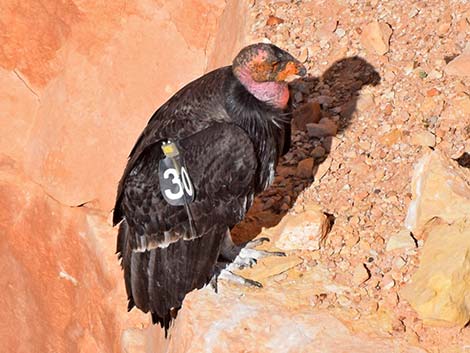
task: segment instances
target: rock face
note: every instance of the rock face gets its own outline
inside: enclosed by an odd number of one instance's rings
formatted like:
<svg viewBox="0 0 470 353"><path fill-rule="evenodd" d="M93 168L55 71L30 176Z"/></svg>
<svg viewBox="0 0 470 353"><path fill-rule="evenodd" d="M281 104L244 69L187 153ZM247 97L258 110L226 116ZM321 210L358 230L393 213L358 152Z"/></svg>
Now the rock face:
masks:
<svg viewBox="0 0 470 353"><path fill-rule="evenodd" d="M89 203L98 208L111 210L117 183L129 152L138 135L155 109L181 86L204 73L206 68L230 64L234 54L240 49L245 31L244 17L238 14L247 3L232 1L159 1L152 3L144 0L131 3L122 0L105 2L98 4L92 1L58 3L52 0L43 2L28 0L26 6L17 6L15 1L5 0L0 15L1 46L0 65L1 130L6 132L0 142L0 150L21 163L27 173L51 195L62 203L74 206ZM30 28L36 28L35 33L31 34ZM212 52L217 53L209 61Z"/></svg>
<svg viewBox="0 0 470 353"><path fill-rule="evenodd" d="M276 352L347 353L390 352L425 353L425 351L412 345L405 340L390 337L389 319L387 313L382 316L385 335L374 336L358 333L371 326L377 328L382 325L367 316L358 321L357 311L348 309L350 302L346 295L352 289L335 281L327 264L319 263L311 268L306 259L312 254L318 254L319 242L322 234L327 230L326 217L319 207L307 208L302 212L287 215L277 226L263 230L260 236L269 236L272 242L263 245L266 250L310 249L314 251L297 251L281 258L271 257L260 259L255 266L239 272L242 276L261 282L264 287L258 290L236 285L220 280L217 294L209 287L188 294L174 326L170 331L170 340L166 349L171 353L188 352L206 352L210 353L235 352L259 352L263 353ZM346 306L335 315L326 310L328 303L326 296L336 298ZM370 279L371 273L362 263L359 284ZM271 244L275 247L267 248Z"/></svg>
<svg viewBox="0 0 470 353"><path fill-rule="evenodd" d="M429 324L450 326L454 325L465 326L470 319L470 299L468 295L470 288L470 260L467 256L470 252L470 220L469 216L470 202L470 171L460 166L436 150L426 156L417 164L413 178L413 193L415 198L410 205L406 221L408 228L419 238L425 239L424 245L420 259L420 266L418 270L413 276L410 283L402 290L401 294L413 307L424 321Z"/></svg>
<svg viewBox="0 0 470 353"><path fill-rule="evenodd" d="M451 160L437 150L436 150L423 157L415 167L412 183L413 199L409 207L407 216L405 222L406 227L415 234L419 236L427 222L436 217L450 223L468 216L470 207L470 170L460 167L456 162Z"/></svg>
<svg viewBox="0 0 470 353"><path fill-rule="evenodd" d="M420 266L417 272L413 275L411 283L400 292L419 314L426 324L445 326L457 325L464 327L470 319L470 260L469 256L470 250L470 219L458 221L452 224L430 224L424 234L426 241L420 259Z"/></svg>
<svg viewBox="0 0 470 353"><path fill-rule="evenodd" d="M262 290L248 290L221 283L218 295L208 288L191 293L186 297L183 309L171 334L170 351L176 353L183 352L187 353L256 352L264 353L275 352L283 353L298 352L321 353L344 353L355 352L368 353L385 352L426 353L421 349L412 347L401 341L388 338L376 338L357 335L344 323L325 311L312 309L313 288L318 288L319 284L315 278L309 275L301 278L295 275L295 270L284 275L283 280L270 279Z"/></svg>
<svg viewBox="0 0 470 353"><path fill-rule="evenodd" d="M463 4L454 4L456 15L437 29L447 37L438 43L431 29L436 27L434 6L429 6L418 20L404 21L403 7L393 9L395 2L358 2L353 7L338 3L236 0L114 1L3 0L0 13L0 156L0 221L1 275L0 347L2 352L138 353L183 352L425 352L412 346L426 344L434 350L460 341L425 330L415 316L402 318L404 304L395 292L407 282L414 260L403 243L412 239L392 238L390 252L383 251L387 235L401 229L404 204L400 190L407 188L408 169L418 152L407 147L408 131L417 131L411 120L420 121L417 106L435 132L436 143L424 137L415 143L440 147L453 136L442 129L464 123L470 109L466 83L449 84L450 71L441 59L459 49L468 32L468 16L459 18ZM290 249L287 257L262 259L256 266L241 273L263 283L265 289L253 290L221 282L218 296L209 287L189 294L168 339L137 309L127 314L122 275L114 253L115 232L106 220L113 202L116 185L131 146L153 111L182 85L210 69L227 64L246 39L248 8L258 24L259 40L272 41L306 62L313 79L297 99L321 103L313 122L328 128L328 134L335 134L337 119L348 120L354 112L357 90L370 80L372 72L346 56L365 55L363 48L380 55L368 56L385 80L357 102L358 118L336 137L310 138L316 142L314 154L307 132L300 131L279 185L281 192L276 213L294 207L276 232L265 231L275 246ZM418 299L414 306L430 319L461 324L469 312L466 300L455 300L456 306L436 313L427 306L448 302L450 291ZM433 237L434 229L427 230L429 218L437 215L460 227L451 231L463 245L466 223L460 218L449 221L446 205L453 200L441 203L444 208L428 210L417 201L410 220L414 235ZM299 211L301 204L295 197L324 204L337 218L325 244L320 244L325 222L323 212ZM297 160L311 165L309 158L326 159L314 171L316 184L295 177ZM431 268L450 277L457 293L464 293L457 279L467 282L466 260L456 251L465 268ZM467 192L458 175L466 173L454 165L455 184L447 186L463 209ZM436 66L425 79L427 67L415 68L414 53L430 54L426 61ZM427 274L415 280L419 294L435 290ZM281 216L266 208L257 216L275 224ZM438 118L441 125L435 130L431 117L440 115L444 108L456 120ZM285 22L266 27L267 17L274 15ZM397 31L389 51L390 28L385 22L391 23ZM362 27L378 17L383 24ZM417 92L429 92L421 105ZM355 40L363 27L362 47ZM420 81L406 77L419 71ZM425 176L421 183L433 186Z"/></svg>
<svg viewBox="0 0 470 353"><path fill-rule="evenodd" d="M155 352L154 347L166 347L162 332L149 324L149 317L135 310L128 314L122 276L114 251L116 232L106 220L113 205L116 188L131 147L154 110L183 85L212 68L230 64L234 55L245 43L247 2L243 1L146 1L78 1L28 0L19 4L15 1L4 0L0 12L0 129L2 133L0 140L0 231L1 235L0 282L2 286L0 322L1 352L55 352L59 353L128 352ZM74 207L85 204L90 207Z"/></svg>
<svg viewBox="0 0 470 353"><path fill-rule="evenodd" d="M29 180L10 157L1 157L0 162L0 206L2 211L0 219L0 231L2 235L0 246L2 253L0 260L2 294L0 301L2 308L0 324L0 337L3 352L55 352L59 353L118 352L122 344L119 338L129 326L148 325L148 318L137 312L125 314L125 291L121 278L121 273L114 254L115 242L115 231L106 223L106 215L101 212L91 212L84 208L65 207L44 193L41 187ZM124 310L116 310L120 306Z"/></svg>

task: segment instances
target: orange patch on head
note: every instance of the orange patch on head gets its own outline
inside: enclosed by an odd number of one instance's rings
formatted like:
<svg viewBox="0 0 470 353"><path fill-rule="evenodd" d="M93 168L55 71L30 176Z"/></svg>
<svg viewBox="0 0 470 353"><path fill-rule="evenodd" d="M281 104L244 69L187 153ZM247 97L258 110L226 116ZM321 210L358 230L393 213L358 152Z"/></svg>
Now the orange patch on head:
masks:
<svg viewBox="0 0 470 353"><path fill-rule="evenodd" d="M299 73L299 71L295 63L293 62L288 62L283 70L279 72L276 76L276 81L285 81L287 77L292 76L290 75L295 75Z"/></svg>
<svg viewBox="0 0 470 353"><path fill-rule="evenodd" d="M272 71L272 65L269 63L264 61L262 62L257 62L252 65L251 71L251 75L254 80L258 82L262 82L267 81Z"/></svg>

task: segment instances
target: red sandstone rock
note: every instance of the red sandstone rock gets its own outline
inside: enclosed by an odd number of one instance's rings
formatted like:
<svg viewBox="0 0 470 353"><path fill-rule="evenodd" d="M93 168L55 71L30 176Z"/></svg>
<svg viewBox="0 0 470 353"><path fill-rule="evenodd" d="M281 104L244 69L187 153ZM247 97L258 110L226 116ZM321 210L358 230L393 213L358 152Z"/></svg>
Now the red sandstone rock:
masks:
<svg viewBox="0 0 470 353"><path fill-rule="evenodd" d="M314 165L314 159L309 157L299 162L297 166L296 175L301 178L312 178L313 169Z"/></svg>
<svg viewBox="0 0 470 353"><path fill-rule="evenodd" d="M0 281L3 291L0 297L0 352L39 352L76 353L155 352L154 347L164 350L168 342L163 340L162 331L149 324L149 317L136 310L128 314L122 273L114 253L116 232L106 221L107 212L71 207L89 202L94 208L111 210L117 185L131 147L154 110L184 84L204 73L208 67L227 65L244 43L246 31L245 1L215 1L127 2L123 0L98 2L78 1L29 0L21 3L4 0L0 12L0 126L2 133L0 140L0 230L1 236Z"/></svg>
<svg viewBox="0 0 470 353"><path fill-rule="evenodd" d="M387 23L374 21L364 27L362 31L360 39L363 46L369 51L375 53L379 55L383 55L389 51L389 44L390 38L392 34L392 29Z"/></svg>
<svg viewBox="0 0 470 353"><path fill-rule="evenodd" d="M269 16L268 21L267 19L266 25L271 26L275 26L284 22L285 21L281 18L274 16Z"/></svg>
<svg viewBox="0 0 470 353"><path fill-rule="evenodd" d="M315 101L314 102L310 102L303 105L297 109L293 113L293 119L292 123L293 129L296 129L305 131L307 128L307 124L314 123L318 123L322 116L320 104Z"/></svg>
<svg viewBox="0 0 470 353"><path fill-rule="evenodd" d="M122 303L110 298L111 314L98 301L96 312L83 305L72 310L78 322L87 322L86 330L67 329L65 334L49 322L63 324L57 317L72 316L58 302L89 304L94 297L82 286L87 277L66 271L60 279L75 289L70 298L61 294L47 297L51 304L46 310L27 312L19 305L12 308L11 290L4 283L12 278L16 296L21 303L45 302L36 289L45 284L23 274L23 263L12 261L12 255L3 255L0 261L7 310L0 315L0 351L29 352L43 351L46 342L50 351L79 353L113 350L129 352L192 351L203 352L215 342L216 349L262 352L276 350L335 352L424 352L409 345L420 345L430 350L460 351L470 337L467 330L428 330L396 293L417 269L417 256L391 256L395 252L383 253L384 244L373 239L387 238L401 227L407 205L411 165L420 158L423 149L409 145L409 139L435 116L439 116L437 148L467 141L464 128L469 109L465 79L455 83L455 76L441 74L445 66L443 58L454 53L467 40L469 12L462 3L455 4L455 21L443 38L435 36L442 13L439 7L420 8L408 19L409 10L397 2L356 2L356 6L340 6L334 1L325 6L319 2L250 1L252 15L259 19L261 30L251 32L293 51L309 49L307 63L314 76L319 76L341 57L361 54L354 29L379 17L397 27L394 49L385 57L370 57L371 63L382 76L382 84L369 91L363 106L358 101L358 115L331 147L326 137L321 140L330 155L319 167L315 184L298 197L295 209L303 209L302 199L307 203L316 200L336 217L331 236L340 240L325 245L320 252L295 251L305 262L290 270L270 277L263 290L255 291L221 285L222 298L208 289L190 295L176 323L172 341L163 341L159 328L142 326L149 319L136 312L122 313ZM122 0L111 2L34 1L16 2L4 0L0 12L0 127L1 131L0 150L21 161L26 146L31 153L29 171L34 170L34 158L41 162L56 140L43 145L39 137L30 148L29 142L37 137L30 132L47 124L48 105L55 103L49 95L57 95L61 105L91 103L89 110L79 108L51 121L67 124L71 121L93 131L86 117L98 107L93 94L83 93L86 102L69 100L82 96L67 93L69 87L87 90L99 85L95 91L108 107L96 115L111 120L129 131L115 129L105 137L119 141L116 155L122 165L128 150L147 119L156 106L155 97L163 92L162 100L175 89L168 80L175 76L180 85L188 71L180 67L160 78L152 65L167 66L160 52L147 52L152 58L132 60L143 55L143 47L176 49L183 65L197 61L197 70L228 64L244 35L240 29L250 17L246 11L236 12L246 4L229 0L215 31L198 34L199 28L214 26L214 20L204 15L205 5L221 12L218 0L201 5L194 1L177 1L129 2ZM74 242L83 218L90 222L89 228L108 235L109 228L100 217L78 216L85 210L59 206L45 208L37 202L37 213L50 209L62 221L49 224L43 218L33 226L48 230L24 229L41 238L54 234L54 243L47 238L43 268L56 263L55 246L72 260L83 261L82 246L76 246L77 254L57 241L56 228ZM92 241L96 255L86 259L91 261L108 256L113 259L99 262L105 269L94 276L106 290L93 290L100 294L110 292L105 274L115 269L114 242L98 236ZM72 194L94 194L88 184L96 181L82 175L85 168L80 166L65 178L55 179L51 171L40 182L53 183ZM379 254L370 266L372 277L359 288L343 287L338 284L349 284L350 276L343 276L375 252ZM344 103L340 87L348 79L340 76L334 85L319 93L335 98L326 105L328 109L338 109ZM340 26L319 45L311 42L318 25L337 18ZM22 205L34 194L26 184L14 189ZM237 322L239 303L255 307L256 313ZM272 13L286 19L282 26L265 27L265 18ZM0 224L13 215L22 223L25 206L15 212L0 211ZM414 69L416 52L421 58L419 72L428 72L427 78L407 77ZM269 211L255 214L264 224L280 218ZM354 325L345 311L338 313L339 322L331 314L350 304L350 314L362 324ZM435 86L442 93L422 103L422 94ZM85 154L109 152L109 143L101 152L98 143L81 151ZM323 287L317 280L330 274L341 280ZM284 182L277 189L294 197L292 188L304 188ZM294 152L311 146L306 137L297 141ZM176 25L171 18L198 23L196 32L184 23ZM76 183L77 190L70 189L70 179L78 176L87 184ZM129 115L124 104L134 104L142 111ZM21 236L22 242L42 247L42 242ZM26 252L18 258L27 264L36 254ZM387 315L390 297L401 303ZM56 159L57 169L77 162ZM395 106L391 115L384 115L382 108L391 103ZM43 135L48 139L62 129L49 128ZM384 328L386 337L363 333ZM141 92L142 81L148 79L146 86L155 92ZM125 301L123 288L111 290ZM44 314L45 331L35 319ZM201 45L211 57L201 59ZM149 42L160 35L164 45ZM112 200L114 189L101 194ZM382 277L378 271L386 271L389 265L394 269ZM119 177L121 165L109 174ZM339 41L338 30L342 28L347 32ZM119 99L110 99L106 95L120 93ZM117 322L124 317L130 321L122 326ZM254 271L268 264L262 259ZM141 31L153 31L152 40ZM361 196L366 190L371 194L363 201ZM100 174L115 166L104 165ZM389 291L384 288L392 281L396 282ZM108 327L105 336L99 330L104 326ZM79 85L72 80L91 81ZM305 94L303 99L317 99L313 96ZM105 185L116 182L102 178ZM160 22L170 34L161 31ZM55 90L49 94L49 81ZM57 288L55 277L50 288ZM118 286L123 285L118 271ZM137 65L147 65L146 71Z"/></svg>
<svg viewBox="0 0 470 353"><path fill-rule="evenodd" d="M234 0L225 1L225 7L218 20L216 34L209 37L207 48L207 64L206 71L210 71L219 67L231 64L231 61L242 48L249 43L249 21L246 15L248 4L248 0L238 1Z"/></svg>
<svg viewBox="0 0 470 353"><path fill-rule="evenodd" d="M426 92L426 95L429 97L433 97L440 94L440 91L439 90L435 88L432 88Z"/></svg>
<svg viewBox="0 0 470 353"><path fill-rule="evenodd" d="M467 48L463 53L459 55L447 64L445 68L445 72L449 75L457 76L462 77L470 77L470 48Z"/></svg>
<svg viewBox="0 0 470 353"><path fill-rule="evenodd" d="M310 123L306 125L309 136L319 138L331 136L335 136L338 130L338 126L336 124L333 120L326 118L322 118L318 124L310 124Z"/></svg>
<svg viewBox="0 0 470 353"><path fill-rule="evenodd" d="M466 298L470 289L468 281L461 280L470 276L468 253L470 249L470 244L468 240L470 236L470 226L468 218L463 218L452 224L436 219L426 225L424 232L426 240L420 256L420 267L413 275L412 280L400 293L413 307L426 324L441 326L457 326L464 327L470 319L470 304Z"/></svg>
<svg viewBox="0 0 470 353"><path fill-rule="evenodd" d="M306 209L299 213L285 218L275 227L264 230L264 235L269 237L278 247L284 250L299 250L304 249L312 251L320 249L322 241L324 240L329 230L330 225L327 217L322 211L320 205L310 204Z"/></svg>
<svg viewBox="0 0 470 353"><path fill-rule="evenodd" d="M216 37L226 38L220 48L229 50L218 50L214 64L229 64L241 41L238 32L245 24L244 19L231 29L219 21L225 5L224 0L209 2L198 0L189 2L177 1L150 4L135 2L131 5L122 0L101 3L68 1L60 4L51 0L43 2L29 0L27 6L17 6L15 1L7 0L0 13L1 48L4 55L0 55L0 96L2 100L0 129L8 132L8 137L0 142L2 150L24 164L26 172L52 196L67 205L78 205L89 202L95 207L108 210L112 208L116 186L131 148L153 111L181 86L204 73L210 53L219 48L213 43ZM231 0L228 6L240 10L245 2L235 5ZM236 25L235 19L242 17L233 14L231 23ZM232 40L229 35L237 31ZM223 35L218 33L219 24Z"/></svg>
<svg viewBox="0 0 470 353"><path fill-rule="evenodd" d="M27 145L31 128L34 123L36 114L40 104L39 99L22 80L22 76L17 72L0 69L0 129L1 133L0 144L0 151L8 155L16 160L22 160L24 157L24 150Z"/></svg>
<svg viewBox="0 0 470 353"><path fill-rule="evenodd" d="M354 352L370 353L399 351L405 353L425 353L424 350L414 347L401 340L382 337L378 338L355 333L344 321L340 321L330 313L312 307L314 295L313 290L319 290L318 276L309 274L299 277L293 270L282 279L270 280L263 289L247 290L220 282L218 295L208 287L200 291L191 292L186 298L176 324L171 333L170 352L175 353L210 352L214 353L231 352L257 352L261 353L282 352L338 353Z"/></svg>
<svg viewBox="0 0 470 353"><path fill-rule="evenodd" d="M17 352L98 353L119 351L122 344L119 338L126 328L136 325L145 326L149 324L149 318L137 312L126 313L126 297L120 269L114 253L115 243L115 232L106 222L105 214L91 211L85 208L73 208L62 205L44 193L40 186L30 181L15 165L15 161L3 156L0 160L0 208L2 212L0 218L1 241L0 246L0 284L2 291L0 302L2 309L0 316L0 338L2 352Z"/></svg>
<svg viewBox="0 0 470 353"><path fill-rule="evenodd" d="M405 224L408 230L412 231L417 237L422 237L421 233L427 223L435 218L440 218L450 224L468 216L468 210L470 206L470 171L466 168L461 167L454 161L450 159L438 150L436 150L425 155L415 166L412 181L412 185L413 199L409 206Z"/></svg>
<svg viewBox="0 0 470 353"><path fill-rule="evenodd" d="M414 133L411 137L410 142L415 145L425 146L434 147L436 144L436 136L432 133L428 131L419 131L421 132Z"/></svg>

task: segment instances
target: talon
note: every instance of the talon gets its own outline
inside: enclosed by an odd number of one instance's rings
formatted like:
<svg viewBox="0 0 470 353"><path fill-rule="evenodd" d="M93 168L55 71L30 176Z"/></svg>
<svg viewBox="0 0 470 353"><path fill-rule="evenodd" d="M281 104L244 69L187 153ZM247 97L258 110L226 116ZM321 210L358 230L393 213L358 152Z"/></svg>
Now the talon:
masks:
<svg viewBox="0 0 470 353"><path fill-rule="evenodd" d="M283 252L273 252L262 250L258 250L247 248L243 248L240 252L239 256L245 258L261 259L261 258L273 256L281 256L283 257L287 255Z"/></svg>
<svg viewBox="0 0 470 353"><path fill-rule="evenodd" d="M283 252L269 252L271 256L276 256L283 257L287 256L287 254Z"/></svg>
<svg viewBox="0 0 470 353"><path fill-rule="evenodd" d="M270 238L266 237L261 237L256 239L254 239L262 242L270 242Z"/></svg>
<svg viewBox="0 0 470 353"><path fill-rule="evenodd" d="M229 281L247 286L252 287L262 288L263 287L261 283L257 281L245 278L239 275L233 273L232 271L228 270L222 270L219 275L218 278L220 279L224 279Z"/></svg>
<svg viewBox="0 0 470 353"><path fill-rule="evenodd" d="M218 283L217 279L218 279L217 277L219 276L215 275L214 275L210 281L209 283L212 288L217 295L218 293Z"/></svg>
<svg viewBox="0 0 470 353"><path fill-rule="evenodd" d="M245 279L245 284L251 286L259 288L262 288L263 286L260 282L253 280L249 279Z"/></svg>
<svg viewBox="0 0 470 353"><path fill-rule="evenodd" d="M247 248L253 248L258 246L264 243L265 242L270 242L270 239L266 237L260 237L262 238L258 238L251 241L249 241L243 244L242 247Z"/></svg>
<svg viewBox="0 0 470 353"><path fill-rule="evenodd" d="M248 259L247 259L245 267L249 267L252 268L256 263L257 265L257 260L252 258Z"/></svg>
<svg viewBox="0 0 470 353"><path fill-rule="evenodd" d="M254 258L248 257L244 257L238 256L232 264L235 266L239 269L243 269L247 267L251 267L250 268L257 263L257 260Z"/></svg>

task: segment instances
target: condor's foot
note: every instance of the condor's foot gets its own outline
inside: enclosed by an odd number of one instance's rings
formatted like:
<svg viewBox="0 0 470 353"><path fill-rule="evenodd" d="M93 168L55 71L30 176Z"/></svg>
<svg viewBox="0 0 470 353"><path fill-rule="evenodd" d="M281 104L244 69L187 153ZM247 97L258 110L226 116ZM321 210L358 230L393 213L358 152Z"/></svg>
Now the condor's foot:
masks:
<svg viewBox="0 0 470 353"><path fill-rule="evenodd" d="M275 252L246 248L242 248L239 253L233 261L231 265L237 267L235 268L242 269L247 267L251 267L258 262L257 260L265 257L274 256L286 256L285 252Z"/></svg>
<svg viewBox="0 0 470 353"><path fill-rule="evenodd" d="M250 241L246 242L242 244L241 245L242 248L246 248L251 249L263 244L263 243L268 242L270 242L270 239L266 237L259 237L261 238L254 239Z"/></svg>
<svg viewBox="0 0 470 353"><path fill-rule="evenodd" d="M227 232L222 243L221 252L220 251L221 258L231 263L230 266L240 269L251 267L256 264L258 259L270 256L287 256L282 252L273 252L253 249L270 239L264 237L253 240L240 245L235 245L231 238L230 233Z"/></svg>
<svg viewBox="0 0 470 353"><path fill-rule="evenodd" d="M226 268L223 268L223 265L219 264L217 266L216 272L209 283L216 293L218 292L218 281L221 279L234 283L248 287L252 287L261 288L263 287L261 283L257 281L245 278L232 272L229 268L231 265Z"/></svg>
<svg viewBox="0 0 470 353"><path fill-rule="evenodd" d="M228 281L231 282L243 285L249 287L254 287L261 288L263 287L261 283L257 281L245 278L239 275L238 275L227 269L223 269L225 270L222 270L218 277L219 279L223 279Z"/></svg>

